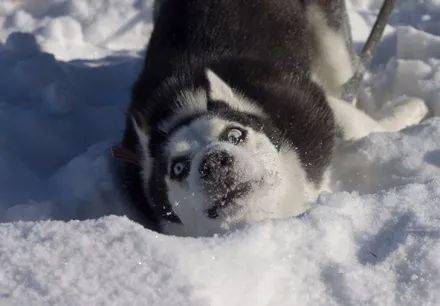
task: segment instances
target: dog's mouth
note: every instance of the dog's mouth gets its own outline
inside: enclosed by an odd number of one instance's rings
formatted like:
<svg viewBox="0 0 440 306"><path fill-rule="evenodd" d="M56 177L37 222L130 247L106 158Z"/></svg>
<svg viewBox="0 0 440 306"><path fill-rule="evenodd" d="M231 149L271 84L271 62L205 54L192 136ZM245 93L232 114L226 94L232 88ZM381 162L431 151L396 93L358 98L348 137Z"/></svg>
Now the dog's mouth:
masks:
<svg viewBox="0 0 440 306"><path fill-rule="evenodd" d="M235 204L236 200L242 197L250 192L252 187L252 182L244 182L246 183L241 183L234 187L230 189L214 201L214 205L206 211L209 218L211 219L215 219L219 217L219 212L224 209L230 207Z"/></svg>

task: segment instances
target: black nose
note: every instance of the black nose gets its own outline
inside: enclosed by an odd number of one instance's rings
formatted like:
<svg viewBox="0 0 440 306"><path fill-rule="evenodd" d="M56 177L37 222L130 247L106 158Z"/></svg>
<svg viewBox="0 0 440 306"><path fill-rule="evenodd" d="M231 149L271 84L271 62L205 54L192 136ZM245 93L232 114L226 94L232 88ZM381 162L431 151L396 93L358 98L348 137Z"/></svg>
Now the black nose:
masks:
<svg viewBox="0 0 440 306"><path fill-rule="evenodd" d="M224 151L214 151L207 154L202 161L200 165L199 171L202 179L206 181L216 181L224 179L229 176L230 171L233 166L234 162L234 158L228 152Z"/></svg>

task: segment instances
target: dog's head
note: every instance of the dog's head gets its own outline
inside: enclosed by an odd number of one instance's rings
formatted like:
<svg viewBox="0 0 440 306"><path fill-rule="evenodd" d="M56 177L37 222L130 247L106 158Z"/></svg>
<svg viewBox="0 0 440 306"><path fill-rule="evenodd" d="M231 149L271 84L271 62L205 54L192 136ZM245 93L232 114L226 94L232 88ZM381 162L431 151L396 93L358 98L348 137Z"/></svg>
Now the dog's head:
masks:
<svg viewBox="0 0 440 306"><path fill-rule="evenodd" d="M205 75L210 86L181 93L177 98L176 107L172 114L157 124L153 131L139 120L132 120L140 145L143 184L149 199L156 207L171 209L171 213L178 217L183 225L187 234L194 235L207 235L229 229L243 223L265 219L294 215L303 210L304 198L305 173L294 149L283 141L282 134L255 103L236 92L213 72L208 70Z"/></svg>

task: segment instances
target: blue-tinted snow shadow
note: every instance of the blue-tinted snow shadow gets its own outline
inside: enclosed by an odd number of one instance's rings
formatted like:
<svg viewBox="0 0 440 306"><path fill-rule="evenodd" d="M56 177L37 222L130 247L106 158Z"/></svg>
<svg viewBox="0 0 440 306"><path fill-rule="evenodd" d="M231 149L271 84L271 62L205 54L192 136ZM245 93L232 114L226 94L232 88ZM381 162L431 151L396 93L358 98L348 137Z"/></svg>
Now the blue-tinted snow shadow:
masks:
<svg viewBox="0 0 440 306"><path fill-rule="evenodd" d="M424 159L426 162L432 165L436 166L440 168L440 150L432 150L434 151L430 151L425 154Z"/></svg>
<svg viewBox="0 0 440 306"><path fill-rule="evenodd" d="M397 37L396 33L392 33L384 36L382 40L378 46L374 56L371 63L370 67L366 67L370 70L374 70L383 65L387 64L392 57L395 56L396 52L397 41ZM357 53L360 54L364 46L364 42L355 42L354 47Z"/></svg>
<svg viewBox="0 0 440 306"><path fill-rule="evenodd" d="M400 245L404 244L409 235L421 237L432 237L436 239L440 238L440 230L429 228L425 226L419 226L417 223L417 217L411 213L407 213L400 216L397 216L384 225L374 236L369 239L359 251L358 256L359 261L363 264L371 264L375 265L384 261L399 248Z"/></svg>
<svg viewBox="0 0 440 306"><path fill-rule="evenodd" d="M108 148L121 137L124 125L125 113L130 97L131 88L142 66L142 58L127 55L110 57L94 61L87 60L67 62L57 61L53 55L41 51L33 36L25 33L15 33L10 35L5 44L0 47L0 221L30 220L49 218L63 219L95 217L113 212L110 204L116 196L112 195L111 164Z"/></svg>

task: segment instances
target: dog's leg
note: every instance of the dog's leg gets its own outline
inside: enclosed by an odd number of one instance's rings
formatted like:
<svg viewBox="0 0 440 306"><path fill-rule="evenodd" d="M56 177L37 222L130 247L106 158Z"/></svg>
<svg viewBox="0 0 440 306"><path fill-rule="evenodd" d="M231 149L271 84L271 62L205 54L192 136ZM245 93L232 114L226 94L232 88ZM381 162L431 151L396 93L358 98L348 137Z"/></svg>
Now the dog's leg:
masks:
<svg viewBox="0 0 440 306"><path fill-rule="evenodd" d="M344 101L334 97L328 96L327 99L335 117L336 122L337 126L341 129L342 134L341 136L343 140L356 140L364 137L374 132L385 132L386 130L380 123L372 118L362 111L358 109L354 106Z"/></svg>
<svg viewBox="0 0 440 306"><path fill-rule="evenodd" d="M388 131L393 132L401 130L407 127L412 125L417 124L427 115L428 109L424 101L420 99L416 98L408 98L402 104L395 107L392 111L391 115L379 121L380 125L384 127Z"/></svg>
<svg viewBox="0 0 440 306"><path fill-rule="evenodd" d="M357 57L352 45L351 31L347 14L344 0L325 1L317 0L307 2L306 7L307 17L310 28L312 32L312 71L314 79L323 87L328 94L336 97L340 97L342 85L346 83L354 74L357 63Z"/></svg>
<svg viewBox="0 0 440 306"><path fill-rule="evenodd" d="M354 106L342 100L329 96L327 99L336 119L336 123L342 131L342 140L356 140L364 137L374 132L395 132L420 122L425 117L428 112L428 109L423 101L415 98L409 99L399 106L394 109L392 115L379 121L375 120L362 111L358 109Z"/></svg>
<svg viewBox="0 0 440 306"><path fill-rule="evenodd" d="M394 132L418 123L424 118L428 111L424 101L417 99L409 99L394 109L391 115L379 121L375 120L365 113L347 102L340 99L342 87L354 74L358 64L358 59L352 45L351 31L344 0L325 1L321 0L309 0L305 2L308 22L313 35L312 56L312 72L315 81L322 86L326 93L338 125L343 131L343 139L359 139L373 132Z"/></svg>

